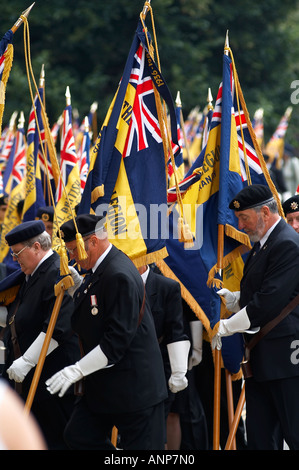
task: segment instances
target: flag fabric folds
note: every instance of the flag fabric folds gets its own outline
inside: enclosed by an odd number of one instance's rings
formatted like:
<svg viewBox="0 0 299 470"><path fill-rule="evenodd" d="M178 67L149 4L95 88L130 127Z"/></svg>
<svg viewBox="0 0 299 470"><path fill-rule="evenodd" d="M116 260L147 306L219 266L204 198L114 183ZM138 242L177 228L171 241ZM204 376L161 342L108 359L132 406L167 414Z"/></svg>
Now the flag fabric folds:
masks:
<svg viewBox="0 0 299 470"><path fill-rule="evenodd" d="M145 264L166 255L165 241L161 232L161 219L166 218L167 210L167 184L166 167L169 151L164 152L166 124L161 118L161 96L166 103L170 117L172 151L175 158L181 151L178 143L177 124L173 101L165 81L152 58L147 45L148 40L139 21L120 84L109 109L92 153L89 172L78 213L90 212L90 208L97 213L106 213L108 235L111 242L124 251L135 263Z"/></svg>
<svg viewBox="0 0 299 470"><path fill-rule="evenodd" d="M73 217L75 207L80 203L80 178L78 160L75 147L75 142L72 127L72 109L71 105L67 105L64 110L63 115L63 120L61 138L60 169L60 173L56 190L56 198L55 215L53 223L53 246L59 243L54 234L56 234L59 227L65 222L69 220Z"/></svg>
<svg viewBox="0 0 299 470"><path fill-rule="evenodd" d="M23 124L21 115L12 150L9 160L13 163L11 165L12 169L6 184L4 190L9 196L8 205L2 227L0 245L0 262L2 262L8 254L9 248L5 241L5 235L17 225L21 222L21 216L18 209L19 202L25 199L26 167L26 149L27 145L25 137ZM8 165L6 171L7 173Z"/></svg>
<svg viewBox="0 0 299 470"><path fill-rule="evenodd" d="M169 237L166 244L169 256L158 264L162 272L178 279L181 284L183 296L205 327L210 338L217 332L219 319L230 315L216 292L221 286L233 291L238 291L242 275L245 256L251 245L248 236L238 230L237 219L228 206L231 199L246 185L255 183L268 184L273 193L275 189L268 173L260 150L257 145L240 85L230 57L224 54L223 61L223 80L219 88L206 145L180 185L183 202L184 215L192 231L195 240L192 248L187 249L173 236ZM236 377L240 377L240 365L243 355L242 335L237 334L222 339L222 357L225 368ZM172 205L172 213L169 222L170 226L175 226L175 220L181 213L176 201L175 192L172 187L168 192L168 199Z"/></svg>
<svg viewBox="0 0 299 470"><path fill-rule="evenodd" d="M42 102L43 96L43 88L38 89L39 97L37 94L30 112L27 134L27 147L26 170L26 179L25 198L22 216L22 220L23 222L35 219L38 208L46 205L44 195L41 177L39 155L40 142L39 131L42 122L41 115L41 108L40 99ZM38 125L35 123L37 119Z"/></svg>
<svg viewBox="0 0 299 470"><path fill-rule="evenodd" d="M5 34L1 40L0 45L0 136L2 129L2 121L5 103L5 92L7 83L12 65L13 59L13 43L12 45L13 38L13 34L12 30L8 30Z"/></svg>
<svg viewBox="0 0 299 470"><path fill-rule="evenodd" d="M284 150L285 135L287 131L289 122L292 112L292 107L288 107L285 112L280 121L276 129L271 138L267 144L265 148L265 152L270 158L270 162L276 161L277 164L280 164L283 156Z"/></svg>

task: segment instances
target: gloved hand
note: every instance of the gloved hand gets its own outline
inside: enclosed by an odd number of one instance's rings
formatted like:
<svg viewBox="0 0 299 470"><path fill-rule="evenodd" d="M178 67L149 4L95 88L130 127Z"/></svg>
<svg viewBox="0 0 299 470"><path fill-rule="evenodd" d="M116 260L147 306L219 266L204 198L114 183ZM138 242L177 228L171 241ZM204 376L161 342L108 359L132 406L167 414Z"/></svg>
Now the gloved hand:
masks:
<svg viewBox="0 0 299 470"><path fill-rule="evenodd" d="M190 358L189 356L188 366L188 370L191 370L192 368L200 363L202 359L202 342L203 338L202 335L203 329L202 322L199 320L195 321L193 321L189 322L191 332L192 340L192 350Z"/></svg>
<svg viewBox="0 0 299 470"><path fill-rule="evenodd" d="M41 332L37 338L22 356L15 360L12 364L7 370L8 375L10 379L16 382L22 382L30 370L37 364L44 341L45 337L45 333ZM57 341L51 338L48 350L47 355L51 353L58 345Z"/></svg>
<svg viewBox="0 0 299 470"><path fill-rule="evenodd" d="M47 389L51 394L59 393L59 397L62 397L70 386L84 377L90 374L106 367L108 363L108 359L99 346L97 346L80 360L73 365L66 367L55 374L50 378L46 381Z"/></svg>
<svg viewBox="0 0 299 470"><path fill-rule="evenodd" d="M232 292L225 288L218 290L217 294L223 297L224 297L227 309L231 312L234 313L238 312L240 309L239 303L240 297L240 291L238 291Z"/></svg>
<svg viewBox="0 0 299 470"><path fill-rule="evenodd" d="M168 382L169 388L171 392L176 393L186 388L188 384L188 380L185 376L187 371L188 359L188 355L190 347L190 341L188 340L170 343L167 346L171 369L171 375Z"/></svg>
<svg viewBox="0 0 299 470"><path fill-rule="evenodd" d="M221 341L221 337L230 336L235 333L241 333L245 332L251 334L253 334L260 330L257 328L249 330L251 324L249 318L247 314L246 307L245 307L233 315L228 319L220 320L218 331L212 339L212 349L221 349L222 344Z"/></svg>
<svg viewBox="0 0 299 470"><path fill-rule="evenodd" d="M69 294L73 297L76 291L81 285L83 281L83 276L81 276L78 272L73 266L69 266L70 274L74 282L74 285L68 288L67 290Z"/></svg>
<svg viewBox="0 0 299 470"><path fill-rule="evenodd" d="M6 322L8 311L6 306L0 306L0 327L4 327L6 326Z"/></svg>

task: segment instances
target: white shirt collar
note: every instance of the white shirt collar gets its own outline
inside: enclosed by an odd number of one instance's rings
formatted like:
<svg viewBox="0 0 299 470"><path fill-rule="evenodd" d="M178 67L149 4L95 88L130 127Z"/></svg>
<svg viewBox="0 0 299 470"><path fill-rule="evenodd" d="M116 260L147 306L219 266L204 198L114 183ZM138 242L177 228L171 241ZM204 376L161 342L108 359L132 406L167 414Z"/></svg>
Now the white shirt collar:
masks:
<svg viewBox="0 0 299 470"><path fill-rule="evenodd" d="M141 275L142 279L144 283L145 284L146 284L147 278L149 274L149 269L150 269L148 265L146 271L142 274Z"/></svg>
<svg viewBox="0 0 299 470"><path fill-rule="evenodd" d="M29 277L33 275L40 265L48 258L53 254L53 250L51 249L49 249L44 256L40 261L34 270Z"/></svg>
<svg viewBox="0 0 299 470"><path fill-rule="evenodd" d="M281 217L279 217L279 219L273 224L262 238L261 237L260 243L261 247L264 245L269 236L272 232L276 226L280 221Z"/></svg>
<svg viewBox="0 0 299 470"><path fill-rule="evenodd" d="M94 273L96 269L97 269L100 264L108 254L112 247L112 245L110 242L109 245L107 249L102 254L98 259L95 264L92 268L93 273Z"/></svg>

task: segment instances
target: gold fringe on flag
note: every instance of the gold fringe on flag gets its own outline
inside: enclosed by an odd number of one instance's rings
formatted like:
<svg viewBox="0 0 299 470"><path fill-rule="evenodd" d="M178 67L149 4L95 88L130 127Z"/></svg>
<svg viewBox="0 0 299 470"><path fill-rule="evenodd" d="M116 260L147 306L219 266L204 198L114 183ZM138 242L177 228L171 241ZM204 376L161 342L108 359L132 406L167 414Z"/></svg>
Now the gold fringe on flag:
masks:
<svg viewBox="0 0 299 470"><path fill-rule="evenodd" d="M13 46L14 45L10 44L7 46L7 50L5 54L5 66L3 71L2 78L0 85L0 135L1 137L2 129L2 123L3 115L5 104L5 92L7 83L12 66L13 58Z"/></svg>

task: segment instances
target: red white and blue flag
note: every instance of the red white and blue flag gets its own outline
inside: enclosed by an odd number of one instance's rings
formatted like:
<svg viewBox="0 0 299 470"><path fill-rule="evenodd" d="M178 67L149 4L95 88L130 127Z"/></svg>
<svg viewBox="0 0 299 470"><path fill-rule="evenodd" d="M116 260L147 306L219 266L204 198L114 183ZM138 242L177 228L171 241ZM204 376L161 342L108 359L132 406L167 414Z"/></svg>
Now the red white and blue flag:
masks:
<svg viewBox="0 0 299 470"><path fill-rule="evenodd" d="M75 143L72 126L72 108L69 104L65 109L63 115L63 120L61 137L60 166L60 175L56 192L56 203L61 199L64 189L67 184L68 178L74 167L78 166L78 158L76 152Z"/></svg>
<svg viewBox="0 0 299 470"><path fill-rule="evenodd" d="M165 81L147 48L147 42L141 21L139 22L121 81L107 114L98 138L92 152L89 172L78 213L88 213L91 208L97 213L106 213L108 237L134 261L142 259L143 264L153 261L158 257L165 256L165 240L162 234L161 219L166 220L167 208L166 166L168 155L164 153L163 142L163 135L166 131L166 123L158 119L157 101L161 103L161 97L165 100L170 117L172 147L175 156L180 153L174 104ZM156 217L154 223L151 217L151 208L161 206L164 215Z"/></svg>

